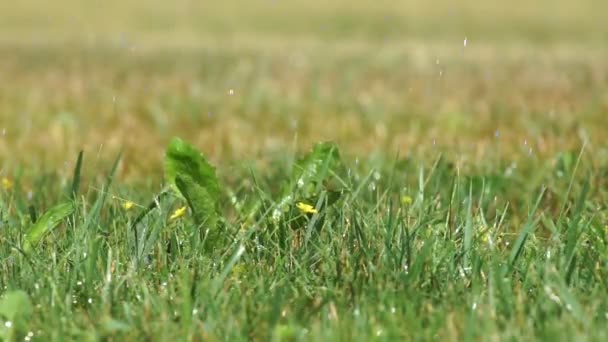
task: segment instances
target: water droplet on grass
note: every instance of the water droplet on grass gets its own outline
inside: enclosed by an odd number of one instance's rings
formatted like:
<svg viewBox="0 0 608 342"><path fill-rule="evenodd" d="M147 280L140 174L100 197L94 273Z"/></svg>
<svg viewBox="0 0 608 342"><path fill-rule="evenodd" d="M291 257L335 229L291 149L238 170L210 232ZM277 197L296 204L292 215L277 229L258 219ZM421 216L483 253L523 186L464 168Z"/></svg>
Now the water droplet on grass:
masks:
<svg viewBox="0 0 608 342"><path fill-rule="evenodd" d="M373 175L373 178L376 180L380 180L381 176L379 172L377 171L375 171Z"/></svg>

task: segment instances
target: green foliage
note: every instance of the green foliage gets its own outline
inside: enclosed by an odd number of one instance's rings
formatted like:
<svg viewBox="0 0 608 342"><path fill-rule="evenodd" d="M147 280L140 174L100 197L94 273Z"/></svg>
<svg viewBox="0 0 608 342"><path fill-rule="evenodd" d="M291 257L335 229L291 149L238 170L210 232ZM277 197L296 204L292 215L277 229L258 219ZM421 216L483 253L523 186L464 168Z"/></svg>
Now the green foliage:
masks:
<svg viewBox="0 0 608 342"><path fill-rule="evenodd" d="M41 310L32 311L26 294L8 292L0 304L2 320L14 319L12 330L3 329L4 339L19 338L31 329L39 339L160 339L233 339L289 340L293 339L350 340L359 335L371 340L379 335L391 340L426 339L447 336L463 339L493 335L527 340L562 336L572 340L591 332L594 339L603 340L608 334L602 326L608 303L604 295L606 282L606 211L599 205L604 193L590 188L596 170L582 158L564 180L552 167L534 168L508 178L476 170L455 172L442 157L428 167L414 161L362 161L348 172L335 144L319 144L292 165L278 162L270 181L285 179L284 196L274 196L272 184L245 169L228 185L237 190L229 196L264 201L253 220L245 210L229 217L230 208L207 190L208 183L221 190L214 172L195 149L179 141L180 149L191 156L166 160L176 188L191 208L191 219L166 220L176 205L169 195L157 196L143 219L122 207L122 202L102 206L103 196L83 201L81 211L66 202L45 212L29 235L31 249L66 217L74 218L70 229L59 231L51 253L19 253L9 246L19 246L19 214L27 219L27 208L15 214L3 210L6 233L0 279L8 288L24 288ZM133 247L138 239L126 227L138 220L140 251L133 258ZM283 202L287 209L278 221L268 219ZM203 236L195 227L217 227ZM300 201L311 205L303 212L295 206ZM119 185L118 193L131 193L132 188ZM220 242L227 232L238 232ZM110 189L109 177L101 186ZM213 173L214 183L203 177ZM516 202L503 198L507 192ZM557 198L552 193L571 194ZM523 185L513 190L509 184ZM110 175L117 169L115 160Z"/></svg>
<svg viewBox="0 0 608 342"><path fill-rule="evenodd" d="M74 206L73 202L65 202L48 209L29 229L25 235L23 249L26 252L30 252L40 241L46 235L50 233L54 229L66 218L74 212Z"/></svg>
<svg viewBox="0 0 608 342"><path fill-rule="evenodd" d="M6 341L10 341L14 339L16 333L23 332L27 324L29 319L33 313L33 308L26 292L19 290L6 292L0 300L0 316L2 317L0 329L0 338Z"/></svg>
<svg viewBox="0 0 608 342"><path fill-rule="evenodd" d="M314 225L309 223L314 216L313 211L320 214L328 207L334 204L341 198L343 191L342 185L343 181L340 177L345 168L342 162L338 146L334 142L317 143L310 152L305 155L295 163L289 182L284 188L283 195L277 203L273 215L273 219L287 221L292 228L302 228L306 226L310 229ZM306 212L298 208L298 204L311 207L312 211ZM314 219L313 223L320 227L323 223Z"/></svg>
<svg viewBox="0 0 608 342"><path fill-rule="evenodd" d="M170 142L166 150L165 165L165 177L170 186L172 186L176 193L181 193L176 182L177 177L189 177L192 181L200 186L210 196L213 201L217 202L221 194L219 182L215 173L215 168L209 164L200 151L191 145L179 138L175 137Z"/></svg>
<svg viewBox="0 0 608 342"><path fill-rule="evenodd" d="M214 247L220 234L218 224L221 218L221 214L219 210L219 202L221 194L220 186L215 172L215 168L209 164L200 151L191 145L178 138L173 138L167 148L165 160L165 176L167 181L174 190L186 200L192 212L195 223L208 233L207 238L207 246Z"/></svg>

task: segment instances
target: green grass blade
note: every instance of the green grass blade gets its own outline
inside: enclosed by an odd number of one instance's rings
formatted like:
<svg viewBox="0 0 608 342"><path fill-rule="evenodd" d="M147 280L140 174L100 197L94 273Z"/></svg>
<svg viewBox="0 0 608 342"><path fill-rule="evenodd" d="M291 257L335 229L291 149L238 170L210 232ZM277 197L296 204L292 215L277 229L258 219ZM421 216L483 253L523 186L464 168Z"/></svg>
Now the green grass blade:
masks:
<svg viewBox="0 0 608 342"><path fill-rule="evenodd" d="M535 227L535 215L537 211L545 192L545 188L543 188L540 193L534 206L532 210L529 214L527 221L524 226L512 248L509 257L508 267L507 271L511 271L513 267L522 253L524 245L528 237L533 231Z"/></svg>
<svg viewBox="0 0 608 342"><path fill-rule="evenodd" d="M83 159L83 151L81 150L78 155L76 164L74 169L71 187L69 196L73 199L77 196L80 184L81 178L81 174Z"/></svg>

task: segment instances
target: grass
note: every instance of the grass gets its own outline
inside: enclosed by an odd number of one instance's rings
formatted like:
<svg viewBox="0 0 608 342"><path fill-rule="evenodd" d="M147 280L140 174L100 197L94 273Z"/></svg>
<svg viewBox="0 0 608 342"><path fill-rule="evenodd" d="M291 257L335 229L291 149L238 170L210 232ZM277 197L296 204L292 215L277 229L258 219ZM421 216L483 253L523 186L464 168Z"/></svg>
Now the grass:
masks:
<svg viewBox="0 0 608 342"><path fill-rule="evenodd" d="M0 96L0 264L2 338L9 340L416 340L420 339L475 340L606 340L608 247L606 118L608 74L604 1L518 3L508 7L498 2L465 1L457 6L447 2L347 2L308 1L205 4L106 1L104 7L68 0L51 7L30 1L0 4L0 71L4 86ZM165 150L174 135L195 145L217 169L219 196L211 196L217 213L204 212L209 197L191 189L210 189L211 178L173 181L178 190L159 196L173 178L166 176ZM330 154L316 159L307 154L317 141L334 140L342 153L339 162ZM306 161L316 160L316 168L299 187ZM298 213L298 200L318 208L317 213ZM335 186L341 189L339 200L329 205ZM170 218L181 207L189 207L185 216ZM203 217L218 214L217 224L210 225Z"/></svg>

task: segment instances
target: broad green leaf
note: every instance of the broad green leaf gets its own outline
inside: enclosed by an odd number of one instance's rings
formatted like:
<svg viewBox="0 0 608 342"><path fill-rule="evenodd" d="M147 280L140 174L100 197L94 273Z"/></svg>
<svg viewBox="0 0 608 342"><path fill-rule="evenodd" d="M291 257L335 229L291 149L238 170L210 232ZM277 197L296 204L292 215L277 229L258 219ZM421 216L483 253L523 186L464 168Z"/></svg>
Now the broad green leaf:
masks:
<svg viewBox="0 0 608 342"><path fill-rule="evenodd" d="M13 341L18 333L24 331L29 318L33 314L33 309L29 297L24 291L18 290L7 292L0 301L0 322L4 323L0 327L0 340L5 341Z"/></svg>
<svg viewBox="0 0 608 342"><path fill-rule="evenodd" d="M41 239L55 228L67 217L73 213L74 209L74 204L71 202L65 202L50 209L41 216L36 223L32 225L25 235L23 250L28 253L33 247L38 244Z"/></svg>
<svg viewBox="0 0 608 342"><path fill-rule="evenodd" d="M6 293L0 301L0 314L6 319L13 322L17 321L21 319L27 319L31 315L33 311L32 306L30 300L28 296L24 291L20 290L16 290Z"/></svg>
<svg viewBox="0 0 608 342"><path fill-rule="evenodd" d="M176 177L176 184L181 194L185 197L188 204L192 211L194 220L197 224L202 225L211 229L215 228L220 217L217 209L217 199L212 196L207 190L207 189L196 183L187 175L182 175Z"/></svg>
<svg viewBox="0 0 608 342"><path fill-rule="evenodd" d="M209 230L211 239L217 235L217 225L220 218L219 208L220 188L218 180L215 173L215 168L208 163L203 156L196 148L189 144L178 138L174 138L170 143L166 153L165 166L166 177L169 184L180 194L185 198L193 214L195 222L200 225Z"/></svg>
<svg viewBox="0 0 608 342"><path fill-rule="evenodd" d="M167 148L165 162L165 176L167 181L176 192L182 194L177 187L176 180L177 176L184 177L190 177L194 183L205 189L208 194L216 201L219 199L221 193L219 183L213 166L209 164L198 149L179 138L173 138Z"/></svg>

